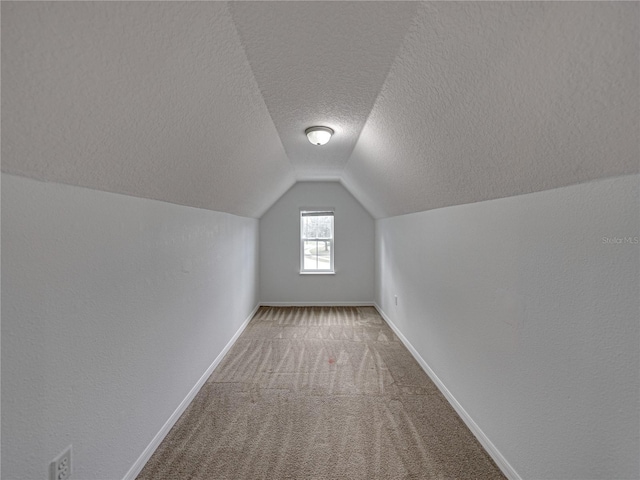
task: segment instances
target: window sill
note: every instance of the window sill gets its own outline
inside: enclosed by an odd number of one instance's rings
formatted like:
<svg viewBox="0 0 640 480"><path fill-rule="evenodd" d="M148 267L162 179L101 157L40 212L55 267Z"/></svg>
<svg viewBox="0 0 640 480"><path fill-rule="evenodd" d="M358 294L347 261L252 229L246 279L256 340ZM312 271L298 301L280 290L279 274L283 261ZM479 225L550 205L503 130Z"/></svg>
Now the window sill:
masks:
<svg viewBox="0 0 640 480"><path fill-rule="evenodd" d="M300 275L335 275L335 271L302 271L301 270Z"/></svg>

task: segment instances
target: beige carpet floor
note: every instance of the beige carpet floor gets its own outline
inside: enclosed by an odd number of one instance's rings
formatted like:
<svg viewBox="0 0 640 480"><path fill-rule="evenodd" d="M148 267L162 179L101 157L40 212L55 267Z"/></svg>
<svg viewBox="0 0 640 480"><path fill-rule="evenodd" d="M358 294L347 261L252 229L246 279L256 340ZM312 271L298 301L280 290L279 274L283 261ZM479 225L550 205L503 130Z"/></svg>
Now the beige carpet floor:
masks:
<svg viewBox="0 0 640 480"><path fill-rule="evenodd" d="M449 404L373 307L262 307L153 455L140 474L137 480L194 479L500 479L505 478Z"/></svg>

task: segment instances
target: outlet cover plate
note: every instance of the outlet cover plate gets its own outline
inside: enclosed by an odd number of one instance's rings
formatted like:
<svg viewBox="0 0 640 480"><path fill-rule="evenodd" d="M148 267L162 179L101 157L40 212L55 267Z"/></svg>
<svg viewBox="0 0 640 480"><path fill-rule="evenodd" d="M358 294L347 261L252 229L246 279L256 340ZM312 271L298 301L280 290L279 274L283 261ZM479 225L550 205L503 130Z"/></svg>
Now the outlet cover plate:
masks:
<svg viewBox="0 0 640 480"><path fill-rule="evenodd" d="M50 464L49 479L52 480L66 480L70 478L72 471L72 459L71 455L72 449L72 445L69 445L66 449L55 458Z"/></svg>

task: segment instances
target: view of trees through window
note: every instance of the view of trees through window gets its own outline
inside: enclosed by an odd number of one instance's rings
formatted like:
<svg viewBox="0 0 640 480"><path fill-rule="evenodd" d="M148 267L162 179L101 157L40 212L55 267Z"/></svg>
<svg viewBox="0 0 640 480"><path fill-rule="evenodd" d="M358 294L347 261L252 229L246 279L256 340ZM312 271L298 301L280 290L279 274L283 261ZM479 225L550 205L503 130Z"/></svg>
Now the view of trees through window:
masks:
<svg viewBox="0 0 640 480"><path fill-rule="evenodd" d="M303 260L302 271L331 271L333 267L332 257L333 243L333 212L301 212L302 260Z"/></svg>

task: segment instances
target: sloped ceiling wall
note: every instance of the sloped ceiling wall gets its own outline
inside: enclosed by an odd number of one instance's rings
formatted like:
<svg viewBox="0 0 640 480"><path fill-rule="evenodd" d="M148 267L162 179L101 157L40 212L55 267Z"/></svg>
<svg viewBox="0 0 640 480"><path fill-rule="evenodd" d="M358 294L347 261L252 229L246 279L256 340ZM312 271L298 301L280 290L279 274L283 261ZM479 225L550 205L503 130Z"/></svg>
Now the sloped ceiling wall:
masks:
<svg viewBox="0 0 640 480"><path fill-rule="evenodd" d="M640 153L638 138L640 109L639 94L639 3L527 2L421 3L413 28L406 37L344 173L344 183L377 218L551 189L604 177L637 172Z"/></svg>
<svg viewBox="0 0 640 480"><path fill-rule="evenodd" d="M635 3L395 2L2 2L2 168L5 172L254 217L258 217L297 180L339 179L377 218L525 193L639 171L639 5ZM306 141L303 130L314 123L331 126L337 133L326 147L314 147Z"/></svg>
<svg viewBox="0 0 640 480"><path fill-rule="evenodd" d="M49 181L71 184L248 216L256 217L295 183L294 172L255 81L225 2L104 2L2 3L2 171Z"/></svg>

